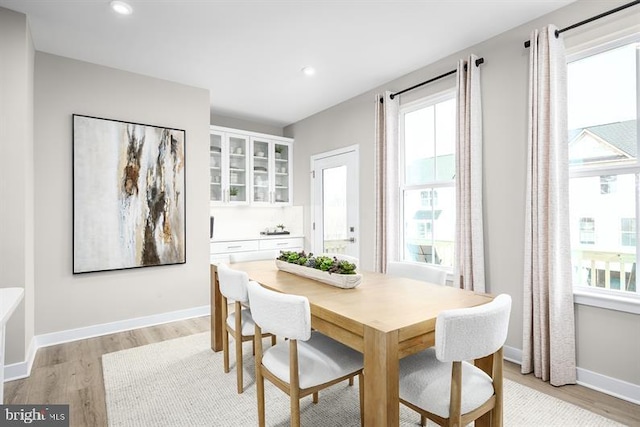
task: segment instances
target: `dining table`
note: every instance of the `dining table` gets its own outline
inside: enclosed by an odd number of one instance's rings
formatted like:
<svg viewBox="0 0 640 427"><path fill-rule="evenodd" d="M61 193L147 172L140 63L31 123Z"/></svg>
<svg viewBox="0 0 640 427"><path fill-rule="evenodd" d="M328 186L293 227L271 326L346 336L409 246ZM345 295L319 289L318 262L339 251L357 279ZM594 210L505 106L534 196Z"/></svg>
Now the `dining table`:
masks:
<svg viewBox="0 0 640 427"><path fill-rule="evenodd" d="M477 306L491 301L493 296L481 293L368 271L359 272L362 276L361 283L355 288L345 289L326 284L306 277L279 270L273 259L229 264L231 268L246 272L251 280L275 291L307 297L310 303L312 328L362 353L364 361L364 426L390 427L399 425L399 359L435 345L435 325L438 314L444 310ZM211 348L215 351L222 350L222 334L225 320L221 317L222 298L220 294L215 264L211 264ZM475 361L477 366L489 373L493 362L492 357ZM491 423L491 412L476 421L476 426L485 426Z"/></svg>

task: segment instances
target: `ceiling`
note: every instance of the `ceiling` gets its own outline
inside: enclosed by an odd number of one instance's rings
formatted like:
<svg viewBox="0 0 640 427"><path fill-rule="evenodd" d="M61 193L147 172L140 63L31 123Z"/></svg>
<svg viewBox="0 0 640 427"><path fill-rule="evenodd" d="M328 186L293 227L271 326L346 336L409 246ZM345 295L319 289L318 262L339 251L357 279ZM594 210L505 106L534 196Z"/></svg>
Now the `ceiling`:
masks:
<svg viewBox="0 0 640 427"><path fill-rule="evenodd" d="M279 127L288 125L440 59L568 4L575 0L189 0L129 0L135 12L129 16L118 15L110 9L108 0L0 0L0 6L27 14L36 50L209 89L212 113ZM310 64L318 71L313 77L305 76L300 70Z"/></svg>

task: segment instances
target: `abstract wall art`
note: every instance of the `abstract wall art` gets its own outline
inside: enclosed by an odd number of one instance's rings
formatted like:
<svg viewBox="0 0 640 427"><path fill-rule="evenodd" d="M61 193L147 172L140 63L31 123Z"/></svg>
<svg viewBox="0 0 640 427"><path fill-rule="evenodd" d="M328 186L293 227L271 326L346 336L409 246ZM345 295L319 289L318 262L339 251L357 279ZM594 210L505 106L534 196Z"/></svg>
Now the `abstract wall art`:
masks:
<svg viewBox="0 0 640 427"><path fill-rule="evenodd" d="M181 130L73 114L73 274L184 263L186 259L185 186L185 131Z"/></svg>

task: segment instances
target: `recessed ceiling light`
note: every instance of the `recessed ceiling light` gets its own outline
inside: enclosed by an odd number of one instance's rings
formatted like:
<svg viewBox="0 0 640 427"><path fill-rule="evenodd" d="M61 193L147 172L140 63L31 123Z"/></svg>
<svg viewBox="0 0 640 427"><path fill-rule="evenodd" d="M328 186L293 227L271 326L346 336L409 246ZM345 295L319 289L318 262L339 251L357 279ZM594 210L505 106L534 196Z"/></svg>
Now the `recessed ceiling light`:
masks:
<svg viewBox="0 0 640 427"><path fill-rule="evenodd" d="M110 2L111 9L112 8L116 13L124 15L131 15L133 11L133 10L132 6L125 2L120 0L114 0Z"/></svg>
<svg viewBox="0 0 640 427"><path fill-rule="evenodd" d="M301 70L305 75L310 76L314 75L315 74L315 70L313 67L309 66L306 66L301 69Z"/></svg>

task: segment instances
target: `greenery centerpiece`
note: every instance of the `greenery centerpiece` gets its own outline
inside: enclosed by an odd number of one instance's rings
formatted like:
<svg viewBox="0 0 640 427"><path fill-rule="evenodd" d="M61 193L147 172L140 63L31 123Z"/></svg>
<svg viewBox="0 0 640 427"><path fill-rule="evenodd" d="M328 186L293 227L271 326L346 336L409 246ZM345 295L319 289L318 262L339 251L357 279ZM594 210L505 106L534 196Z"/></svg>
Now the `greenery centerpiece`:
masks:
<svg viewBox="0 0 640 427"><path fill-rule="evenodd" d="M291 251L281 251L280 255L276 260L276 265L280 270L310 278L316 280L335 286L343 288L354 288L360 284L362 276L357 273L355 264L343 259L342 260L335 256L323 255L315 256L311 253L307 254L303 251L299 252Z"/></svg>

